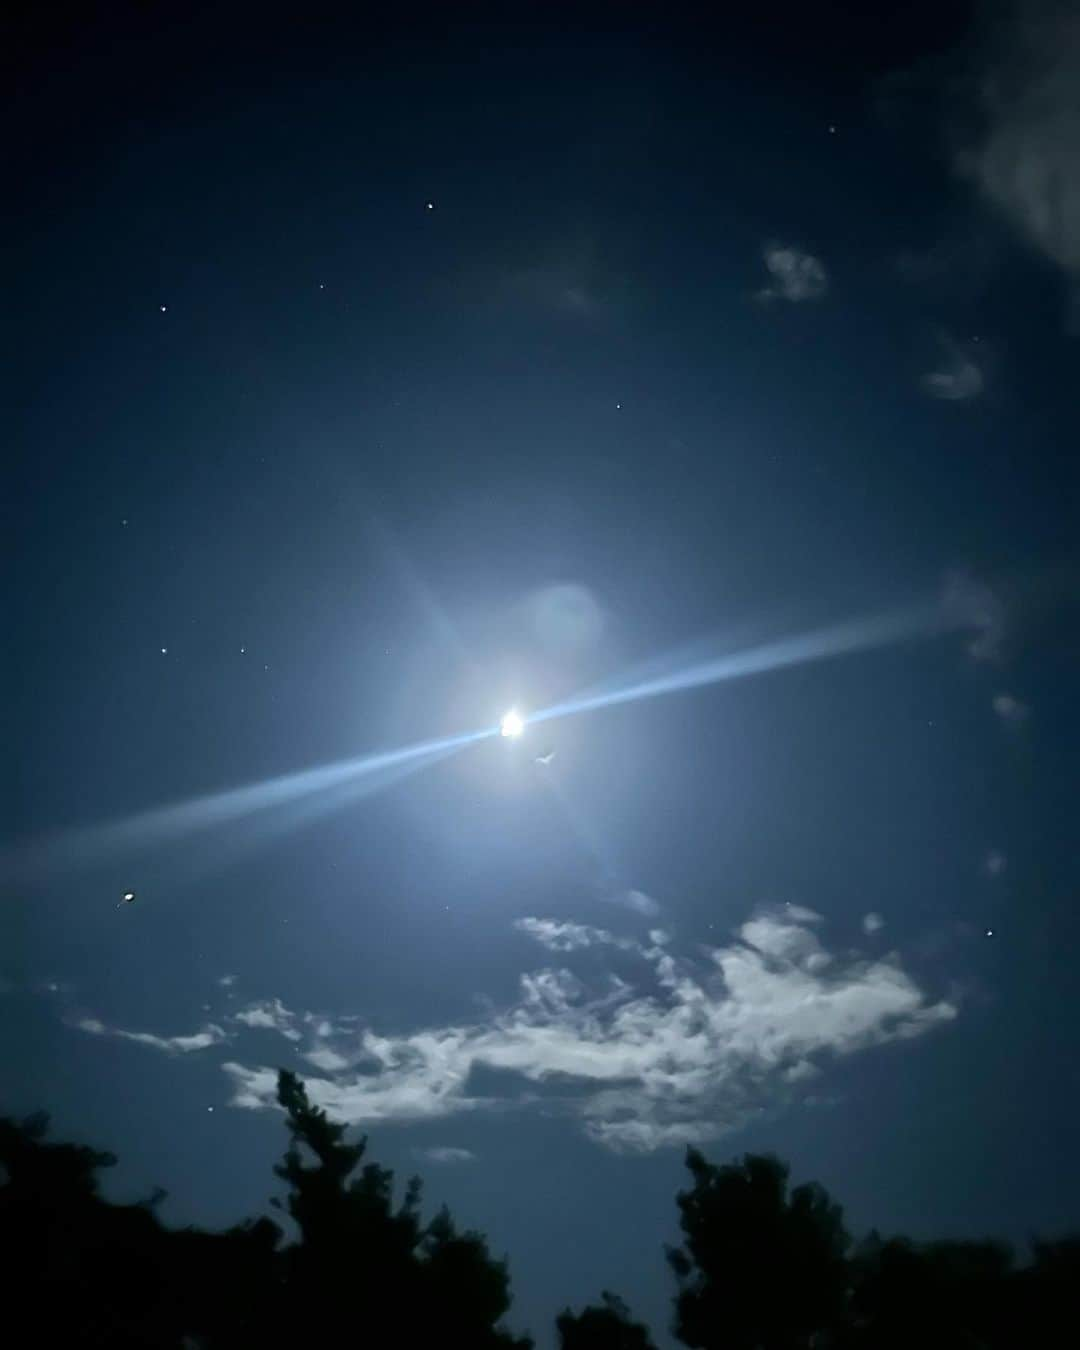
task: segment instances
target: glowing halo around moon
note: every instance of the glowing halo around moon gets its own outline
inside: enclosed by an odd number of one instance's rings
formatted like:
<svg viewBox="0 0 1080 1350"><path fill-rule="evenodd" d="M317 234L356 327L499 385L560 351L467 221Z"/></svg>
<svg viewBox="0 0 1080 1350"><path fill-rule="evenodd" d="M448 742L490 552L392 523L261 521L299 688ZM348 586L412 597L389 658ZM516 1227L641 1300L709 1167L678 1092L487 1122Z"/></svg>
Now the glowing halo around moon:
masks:
<svg viewBox="0 0 1080 1350"><path fill-rule="evenodd" d="M500 732L503 737L510 738L519 737L523 732L525 724L523 718L512 708L502 718L500 724Z"/></svg>

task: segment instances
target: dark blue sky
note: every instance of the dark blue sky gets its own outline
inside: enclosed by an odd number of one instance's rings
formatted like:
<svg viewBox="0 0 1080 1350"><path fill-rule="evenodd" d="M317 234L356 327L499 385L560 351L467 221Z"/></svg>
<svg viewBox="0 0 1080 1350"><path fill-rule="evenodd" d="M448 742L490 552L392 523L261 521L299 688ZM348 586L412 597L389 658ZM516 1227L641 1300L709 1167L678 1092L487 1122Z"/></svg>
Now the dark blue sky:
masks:
<svg viewBox="0 0 1080 1350"><path fill-rule="evenodd" d="M1080 211L1065 171L1080 149L1080 37L1063 9L911 5L771 12L708 28L686 17L470 9L393 27L317 8L286 26L234 12L29 23L15 83L8 390L17 458L9 523L9 801L2 928L4 1110L50 1109L59 1133L116 1150L115 1194L168 1187L171 1219L221 1224L264 1207L285 1137L265 1091L275 1065L303 1068L318 1099L367 1130L376 1159L408 1172L511 1257L515 1324L545 1340L558 1307L620 1290L662 1338L671 1290L663 1259L687 1140L717 1157L773 1148L834 1191L853 1225L940 1235L1058 1232L1080 1216L1075 1146L1078 895L1075 834ZM292 782L221 805L220 792L492 726L511 704L529 712L689 671L697 687L582 712L373 773L350 767L335 788ZM843 624L854 650L725 681L699 675L720 659ZM873 623L917 613L903 640L872 644Z"/></svg>

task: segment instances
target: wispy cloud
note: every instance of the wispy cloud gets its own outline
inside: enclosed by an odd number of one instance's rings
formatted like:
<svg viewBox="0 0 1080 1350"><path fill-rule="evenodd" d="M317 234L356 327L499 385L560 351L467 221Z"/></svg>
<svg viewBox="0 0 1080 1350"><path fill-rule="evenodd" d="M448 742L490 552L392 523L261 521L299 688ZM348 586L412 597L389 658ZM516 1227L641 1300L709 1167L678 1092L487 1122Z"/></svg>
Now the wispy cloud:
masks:
<svg viewBox="0 0 1080 1350"><path fill-rule="evenodd" d="M78 1029L90 1034L127 1040L170 1054L185 1054L204 1049L225 1042L228 1038L226 1031L219 1025L210 1022L195 1034L166 1037L146 1032L138 1032L107 1025L97 1018L85 1017L75 1023Z"/></svg>
<svg viewBox="0 0 1080 1350"><path fill-rule="evenodd" d="M449 1165L466 1163L475 1160L475 1154L465 1148L446 1146L436 1146L414 1150L415 1155L430 1162Z"/></svg>
<svg viewBox="0 0 1080 1350"><path fill-rule="evenodd" d="M1007 867L1007 859L1005 854L997 849L991 849L984 858L983 869L988 877L995 878L1001 875Z"/></svg>
<svg viewBox="0 0 1080 1350"><path fill-rule="evenodd" d="M819 259L794 247L770 243L763 248L763 259L772 279L770 284L758 292L758 298L767 301L778 299L797 302L820 299L827 293L828 281L826 269Z"/></svg>
<svg viewBox="0 0 1080 1350"><path fill-rule="evenodd" d="M217 983L224 988L231 988L235 983L237 977L233 974L225 974L218 978Z"/></svg>
<svg viewBox="0 0 1080 1350"><path fill-rule="evenodd" d="M1017 730L1027 723L1030 715L1030 707L1010 693L1000 693L995 695L992 701L993 710L1005 726L1012 730Z"/></svg>
<svg viewBox="0 0 1080 1350"><path fill-rule="evenodd" d="M1080 281L1080 102L1080 15L1075 6L1038 0L1022 0L1004 7L1004 20L998 24L984 50L979 90L983 127L980 140L957 153L957 167L1042 252L1075 281Z"/></svg>
<svg viewBox="0 0 1080 1350"><path fill-rule="evenodd" d="M998 661L1001 657L1007 629L1005 606L999 596L985 583L967 571L957 569L946 577L941 596L942 609L946 620L972 632L967 651L977 661Z"/></svg>
<svg viewBox="0 0 1080 1350"><path fill-rule="evenodd" d="M659 914L661 907L658 901L641 890L631 889L612 897L613 902L621 904L627 908L645 917L654 917Z"/></svg>
<svg viewBox="0 0 1080 1350"><path fill-rule="evenodd" d="M333 1073L350 1067L350 1059L327 1045L321 1045L304 1052L302 1057L315 1067L327 1073Z"/></svg>
<svg viewBox="0 0 1080 1350"><path fill-rule="evenodd" d="M942 334L939 338L941 349L941 357L937 369L924 375L920 381L925 392L939 399L953 401L965 401L976 397L983 392L985 382L983 372L970 352L948 335Z"/></svg>
<svg viewBox="0 0 1080 1350"><path fill-rule="evenodd" d="M532 918L524 918L514 922L515 928L554 952L569 952L597 945L607 945L629 950L638 950L638 944L630 939L617 937L606 930L571 922Z"/></svg>
<svg viewBox="0 0 1080 1350"><path fill-rule="evenodd" d="M885 924L884 918L879 914L875 912L870 912L863 917L862 924L863 931L868 935L873 935L881 931Z"/></svg>
<svg viewBox="0 0 1080 1350"><path fill-rule="evenodd" d="M694 964L675 955L666 934L655 929L644 946L580 925L535 918L518 926L545 945L573 957L592 946L632 951L641 964L641 979L632 984L611 974L592 988L566 966L523 974L517 1001L480 1021L388 1035L339 1025L330 1039L349 1069L308 1082L313 1100L347 1122L417 1121L528 1103L542 1085L546 1106L575 1116L592 1139L613 1149L637 1151L713 1138L771 1101L784 1098L830 1059L894 1040L915 1037L957 1015L951 1001L930 1001L892 955L881 959L837 958L825 950L815 930L820 920L808 910L759 914L741 927L731 942ZM223 1067L234 1083L234 1105L255 1109L273 1106L276 1070L232 1060ZM522 1082L494 1096L482 1092L491 1070L505 1083Z"/></svg>

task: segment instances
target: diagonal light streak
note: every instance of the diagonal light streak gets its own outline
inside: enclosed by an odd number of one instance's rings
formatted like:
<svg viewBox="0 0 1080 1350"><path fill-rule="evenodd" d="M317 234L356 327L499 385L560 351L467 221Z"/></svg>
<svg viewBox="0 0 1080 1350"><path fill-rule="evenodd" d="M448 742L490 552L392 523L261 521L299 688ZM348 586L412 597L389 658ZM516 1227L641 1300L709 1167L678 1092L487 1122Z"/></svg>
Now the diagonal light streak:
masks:
<svg viewBox="0 0 1080 1350"><path fill-rule="evenodd" d="M292 828L336 806L375 791L407 773L430 765L474 743L500 735L499 725L335 763L152 809L123 819L59 833L7 849L1 862L4 874L18 878L101 863L118 854L154 846L263 813L275 815L282 829ZM589 691L524 717L525 726L571 715L706 686L723 681L929 637L962 625L936 605L923 605L888 613L863 617L694 663L674 671L640 678L620 688ZM275 831L275 823L255 832L263 837ZM583 821L574 824L584 841Z"/></svg>
<svg viewBox="0 0 1080 1350"><path fill-rule="evenodd" d="M951 626L937 606L920 606L887 614L860 618L691 665L683 669L608 691L582 695L528 715L525 723L531 724L602 708L697 688L732 679L935 635Z"/></svg>
<svg viewBox="0 0 1080 1350"><path fill-rule="evenodd" d="M423 767L467 746L499 734L496 726L482 730L420 743L411 746L334 763L157 808L114 821L57 833L9 850L2 870L18 878L98 864L122 853L172 842L194 833L232 823L258 813L323 794L338 798L354 795L348 792L330 792L374 775L380 784L407 766Z"/></svg>

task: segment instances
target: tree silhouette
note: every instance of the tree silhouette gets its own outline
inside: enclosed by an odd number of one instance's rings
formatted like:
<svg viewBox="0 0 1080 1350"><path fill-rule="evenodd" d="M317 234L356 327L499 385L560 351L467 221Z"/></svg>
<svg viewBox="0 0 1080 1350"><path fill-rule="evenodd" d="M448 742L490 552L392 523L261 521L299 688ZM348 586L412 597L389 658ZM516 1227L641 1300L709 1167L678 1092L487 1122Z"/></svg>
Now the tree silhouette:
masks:
<svg viewBox="0 0 1080 1350"><path fill-rule="evenodd" d="M159 1190L141 1204L111 1204L98 1191L98 1172L116 1162L112 1154L47 1139L48 1117L38 1115L20 1123L0 1118L0 1241L4 1248L4 1331L32 1326L34 1343L106 1350L284 1350L324 1342L373 1350L531 1350L529 1337L516 1338L501 1325L511 1303L507 1262L492 1259L480 1233L459 1231L445 1206L426 1225L420 1218L420 1179L412 1178L395 1206L393 1172L364 1160L368 1141L347 1142L346 1129L311 1104L299 1078L282 1071L277 1088L290 1140L276 1174L288 1188L278 1204L296 1225L291 1240L266 1216L216 1233L164 1226L158 1212ZM686 1345L712 1350L1004 1350L1055 1345L1074 1338L1080 1316L1080 1236L1033 1243L1031 1262L1018 1268L1008 1247L996 1242L916 1242L873 1234L851 1251L840 1210L816 1184L788 1189L788 1169L776 1158L751 1155L719 1167L691 1148L686 1157L692 1184L677 1197L684 1244L666 1252L677 1280L675 1332ZM648 1331L615 1295L604 1292L600 1304L561 1313L556 1322L561 1350L654 1350Z"/></svg>
<svg viewBox="0 0 1080 1350"><path fill-rule="evenodd" d="M591 1305L575 1316L568 1308L557 1317L556 1324L559 1337L560 1350L654 1350L654 1346L646 1326L632 1320L626 1304L613 1293L602 1291L602 1306Z"/></svg>
<svg viewBox="0 0 1080 1350"><path fill-rule="evenodd" d="M113 1205L99 1196L96 1172L115 1163L114 1155L79 1146L46 1142L48 1118L37 1116L21 1123L0 1119L0 1227L7 1256L4 1268L9 1324L35 1327L35 1339L44 1344L143 1348L179 1346L184 1335L201 1324L207 1332L237 1332L244 1324L241 1300L264 1281L258 1255L272 1249L277 1229L268 1222L219 1235L166 1230L154 1211L160 1193L140 1205ZM253 1255L251 1284L237 1276L243 1252Z"/></svg>
<svg viewBox="0 0 1080 1350"><path fill-rule="evenodd" d="M846 1252L849 1242L840 1210L817 1184L798 1186L787 1196L788 1168L775 1157L747 1155L740 1162L718 1167L692 1147L685 1157L694 1185L676 1196L685 1245L668 1249L668 1261L678 1280L675 1333L686 1345L712 1350L794 1350L813 1345L815 1335L840 1323L847 1283Z"/></svg>
<svg viewBox="0 0 1080 1350"><path fill-rule="evenodd" d="M447 1209L443 1207L425 1231L422 1248L422 1293L425 1305L434 1315L429 1315L425 1322L426 1345L437 1343L504 1350L528 1350L532 1343L529 1337L516 1338L497 1325L510 1307L509 1276L506 1262L491 1260L484 1237L474 1232L458 1233Z"/></svg>
<svg viewBox="0 0 1080 1350"><path fill-rule="evenodd" d="M421 1180L411 1177L400 1207L393 1209L393 1171L369 1163L354 1177L366 1151L366 1137L351 1145L345 1142L346 1127L330 1121L323 1110L311 1105L302 1082L293 1073L279 1073L278 1100L286 1112L291 1141L282 1164L274 1172L288 1183L287 1207L300 1232L302 1241L285 1251L284 1310L276 1325L310 1333L313 1316L327 1328L357 1326L377 1344L429 1346L435 1341L473 1347L529 1347L531 1340L516 1340L497 1324L510 1306L509 1279L505 1263L492 1261L479 1234L458 1234L445 1207L426 1228L420 1221ZM304 1163L304 1149L315 1158L313 1165Z"/></svg>
<svg viewBox="0 0 1080 1350"><path fill-rule="evenodd" d="M944 1242L917 1244L901 1237L883 1241L874 1233L857 1250L851 1262L852 1291L844 1345L896 1350L916 1344L932 1350L996 1345L1012 1315L1012 1252L1006 1245L990 1242Z"/></svg>
<svg viewBox="0 0 1080 1350"><path fill-rule="evenodd" d="M1080 1331L1080 1234L1052 1241L1034 1241L1033 1246L1033 1262L1016 1274L1016 1297L1013 1303L1013 1325L1020 1334L1014 1344L1053 1345L1056 1339L1076 1339Z"/></svg>

